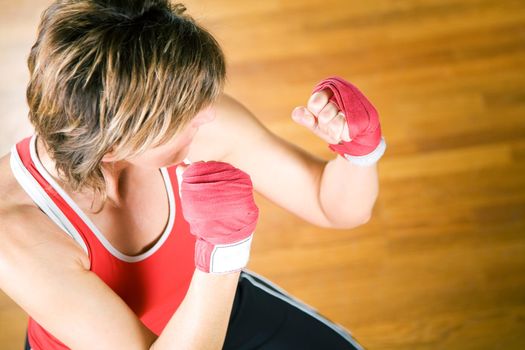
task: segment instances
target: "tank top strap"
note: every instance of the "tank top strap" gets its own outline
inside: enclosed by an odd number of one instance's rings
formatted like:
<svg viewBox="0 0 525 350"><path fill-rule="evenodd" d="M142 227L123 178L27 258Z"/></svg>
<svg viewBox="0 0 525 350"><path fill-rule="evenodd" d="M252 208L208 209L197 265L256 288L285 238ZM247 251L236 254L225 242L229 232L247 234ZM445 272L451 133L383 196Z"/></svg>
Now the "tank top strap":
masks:
<svg viewBox="0 0 525 350"><path fill-rule="evenodd" d="M90 249L82 232L64 213L59 206L61 198L55 193L53 193L51 185L41 176L31 158L30 141L33 136L28 136L12 146L10 154L10 166L16 180L39 208L43 212L65 232L75 240L90 257Z"/></svg>

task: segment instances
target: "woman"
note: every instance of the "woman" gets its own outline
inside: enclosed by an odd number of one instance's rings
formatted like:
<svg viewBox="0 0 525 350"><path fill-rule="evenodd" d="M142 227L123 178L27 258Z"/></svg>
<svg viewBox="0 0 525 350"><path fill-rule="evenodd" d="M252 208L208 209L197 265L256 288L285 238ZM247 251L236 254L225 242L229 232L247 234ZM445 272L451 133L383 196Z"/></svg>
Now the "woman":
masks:
<svg viewBox="0 0 525 350"><path fill-rule="evenodd" d="M338 156L327 163L272 134L236 100L222 93L225 72L224 55L214 38L185 13L184 6L161 0L126 1L108 0L55 1L42 15L37 38L28 59L30 78L27 94L34 134L16 143L9 154L0 158L0 288L30 315L25 349L160 349L360 349L347 331L300 302L263 277L245 269L258 212L253 200L253 188L280 206L321 227L350 228L367 222L377 195L376 161L382 156L385 146L374 109L356 88L340 79L330 79L317 86L306 107L295 108L292 118L326 141Z"/></svg>

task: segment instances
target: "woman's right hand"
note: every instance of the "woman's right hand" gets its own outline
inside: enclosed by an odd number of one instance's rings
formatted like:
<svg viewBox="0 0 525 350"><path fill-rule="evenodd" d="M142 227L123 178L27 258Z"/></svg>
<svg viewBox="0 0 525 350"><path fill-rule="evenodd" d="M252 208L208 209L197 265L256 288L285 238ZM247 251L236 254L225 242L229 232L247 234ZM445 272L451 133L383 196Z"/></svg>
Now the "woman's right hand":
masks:
<svg viewBox="0 0 525 350"><path fill-rule="evenodd" d="M252 239L259 215L259 210L254 201L253 194L253 186L249 175L227 163L215 161L199 161L191 164L184 169L181 187L181 199L183 215L189 224L191 233L197 237L195 248L195 262L196 268L204 272L217 274L235 272L240 270L248 264Z"/></svg>

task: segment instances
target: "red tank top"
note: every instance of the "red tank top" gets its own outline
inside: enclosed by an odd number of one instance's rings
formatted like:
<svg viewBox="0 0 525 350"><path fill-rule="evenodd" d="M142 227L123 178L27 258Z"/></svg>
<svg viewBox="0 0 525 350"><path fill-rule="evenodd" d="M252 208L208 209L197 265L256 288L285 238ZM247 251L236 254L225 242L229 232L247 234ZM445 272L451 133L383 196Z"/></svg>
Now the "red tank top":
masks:
<svg viewBox="0 0 525 350"><path fill-rule="evenodd" d="M65 216L76 230L90 259L90 270L100 277L113 291L121 297L145 325L155 334L160 334L182 301L189 287L194 270L194 253L195 237L190 233L188 224L182 215L179 193L179 178L176 172L177 165L161 169L170 201L170 218L165 231L157 243L146 252L137 256L127 256L117 251L104 237L82 211L52 178L42 165L35 151L35 134L22 140L16 144L16 150L24 166ZM28 337L32 350L69 349L30 317L28 327ZM65 323L75 321L64 319Z"/></svg>

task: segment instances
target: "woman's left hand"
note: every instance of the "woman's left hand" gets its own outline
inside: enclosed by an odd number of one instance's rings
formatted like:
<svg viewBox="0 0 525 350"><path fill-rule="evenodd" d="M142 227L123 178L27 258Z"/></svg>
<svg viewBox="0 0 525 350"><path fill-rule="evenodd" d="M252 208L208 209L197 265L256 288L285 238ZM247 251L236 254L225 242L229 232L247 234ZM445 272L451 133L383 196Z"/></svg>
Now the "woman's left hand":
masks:
<svg viewBox="0 0 525 350"><path fill-rule="evenodd" d="M321 138L325 141L331 144L338 144L342 141L350 142L351 140L346 119L344 113L333 103L329 101L332 96L331 89L325 89L320 91L313 93L309 99L305 108L304 106L296 107L292 112L292 119L298 123L310 129L313 133Z"/></svg>

